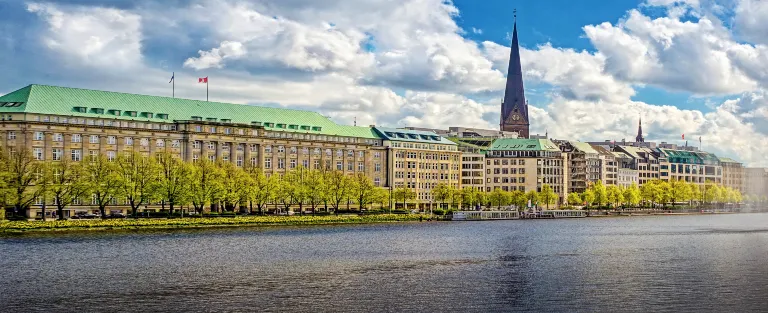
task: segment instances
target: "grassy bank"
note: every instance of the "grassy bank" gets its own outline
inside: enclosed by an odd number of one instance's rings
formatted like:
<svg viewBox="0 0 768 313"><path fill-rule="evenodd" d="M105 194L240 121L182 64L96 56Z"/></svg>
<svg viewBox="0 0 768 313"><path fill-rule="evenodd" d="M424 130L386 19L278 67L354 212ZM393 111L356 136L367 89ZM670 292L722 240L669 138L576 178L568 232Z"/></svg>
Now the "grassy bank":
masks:
<svg viewBox="0 0 768 313"><path fill-rule="evenodd" d="M383 223L397 222L418 221L420 216L415 214L382 214L380 215L369 215L361 216L357 215L319 216L250 216L234 217L200 218L152 219L123 219L89 220L39 221L6 221L0 222L0 233L36 232L53 231L111 230L116 229L162 229L185 228L222 227L251 226L282 226L305 225L346 224Z"/></svg>

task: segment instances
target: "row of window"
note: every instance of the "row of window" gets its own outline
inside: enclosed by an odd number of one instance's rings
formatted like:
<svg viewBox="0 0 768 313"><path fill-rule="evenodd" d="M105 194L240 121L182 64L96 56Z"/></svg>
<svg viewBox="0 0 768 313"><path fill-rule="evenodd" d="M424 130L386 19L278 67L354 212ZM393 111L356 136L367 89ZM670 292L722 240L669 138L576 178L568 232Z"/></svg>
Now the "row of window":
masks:
<svg viewBox="0 0 768 313"><path fill-rule="evenodd" d="M441 154L431 153L419 153L413 152L395 151L395 158L401 159L404 158L414 159L431 160L436 160L449 161L451 160L456 161L460 160L458 155Z"/></svg>
<svg viewBox="0 0 768 313"><path fill-rule="evenodd" d="M441 145L429 144L419 143L401 142L393 141L391 144L393 148L399 148L422 149L427 150L450 151L457 151L457 147L450 145Z"/></svg>
<svg viewBox="0 0 768 313"><path fill-rule="evenodd" d="M58 116L35 116L34 121L88 125L93 126L100 126L166 130L177 130L176 124L162 123L148 123L132 121L123 121L107 119L90 119L74 117ZM367 139L351 137L330 136L287 132L271 132L263 132L266 137L302 139L354 143L364 143L376 146L381 146L382 141L377 139ZM218 133L219 129L225 134L231 134L246 135L246 130L242 128L238 128L210 126L195 125L194 131L199 132ZM254 129L250 132L252 136L258 136L258 131ZM158 114L158 118L168 118L167 114ZM152 118L152 113L148 113L150 118ZM321 130L319 128L314 130Z"/></svg>

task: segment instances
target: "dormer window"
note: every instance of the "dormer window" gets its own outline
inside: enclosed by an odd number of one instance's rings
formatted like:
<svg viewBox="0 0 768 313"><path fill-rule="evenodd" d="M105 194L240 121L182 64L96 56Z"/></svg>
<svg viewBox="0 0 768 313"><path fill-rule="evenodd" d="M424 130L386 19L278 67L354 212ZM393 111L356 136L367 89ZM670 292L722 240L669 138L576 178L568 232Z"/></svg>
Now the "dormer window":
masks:
<svg viewBox="0 0 768 313"><path fill-rule="evenodd" d="M322 131L322 127L316 126L315 126L311 128L313 129L311 130L316 131Z"/></svg>
<svg viewBox="0 0 768 313"><path fill-rule="evenodd" d="M190 118L194 121L202 121L202 117L198 116L193 116Z"/></svg>
<svg viewBox="0 0 768 313"><path fill-rule="evenodd" d="M300 128L303 130L310 130L311 128L310 126L302 125Z"/></svg>
<svg viewBox="0 0 768 313"><path fill-rule="evenodd" d="M92 108L91 111L91 113L99 114L103 114L104 113L104 109L102 108Z"/></svg>
<svg viewBox="0 0 768 313"><path fill-rule="evenodd" d="M208 117L210 118L206 118L206 121L212 122L216 122L217 120L217 118L212 118Z"/></svg>
<svg viewBox="0 0 768 313"><path fill-rule="evenodd" d="M148 118L153 118L154 114L150 112L143 112L142 111L141 116Z"/></svg>
<svg viewBox="0 0 768 313"><path fill-rule="evenodd" d="M110 114L119 116L121 113L121 111L119 110L115 110L113 109L108 111Z"/></svg>
<svg viewBox="0 0 768 313"><path fill-rule="evenodd" d="M275 125L277 126L275 127L280 128L286 128L286 124L279 123Z"/></svg>
<svg viewBox="0 0 768 313"><path fill-rule="evenodd" d="M298 129L298 125L292 125L294 124L288 126L289 129L294 129L294 130Z"/></svg>
<svg viewBox="0 0 768 313"><path fill-rule="evenodd" d="M231 119L221 119L221 122L224 123L231 123Z"/></svg>
<svg viewBox="0 0 768 313"><path fill-rule="evenodd" d="M268 122L266 123L265 124L266 127L274 128L275 126L275 124L273 123Z"/></svg>
<svg viewBox="0 0 768 313"><path fill-rule="evenodd" d="M261 126L262 124L262 123L257 121L253 121L252 120L251 125L256 126Z"/></svg>
<svg viewBox="0 0 768 313"><path fill-rule="evenodd" d="M164 113L158 113L157 116L157 118L162 119L168 119L169 115Z"/></svg>
<svg viewBox="0 0 768 313"><path fill-rule="evenodd" d="M77 106L79 107L74 107L74 111L80 113L87 113L87 107L81 107Z"/></svg>

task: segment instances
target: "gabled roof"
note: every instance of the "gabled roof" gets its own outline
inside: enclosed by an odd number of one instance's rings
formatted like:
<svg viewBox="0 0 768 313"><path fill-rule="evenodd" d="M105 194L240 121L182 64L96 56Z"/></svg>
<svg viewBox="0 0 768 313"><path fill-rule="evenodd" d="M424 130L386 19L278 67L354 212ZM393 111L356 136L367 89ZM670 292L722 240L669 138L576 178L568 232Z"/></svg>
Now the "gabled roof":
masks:
<svg viewBox="0 0 768 313"><path fill-rule="evenodd" d="M433 144L441 144L456 145L456 143L445 138L433 132L404 129L388 128L375 126L373 128L382 139L391 141L414 142Z"/></svg>
<svg viewBox="0 0 768 313"><path fill-rule="evenodd" d="M492 151L545 151L560 152L558 146L548 139L524 139L518 138L516 139L508 138L498 139L494 140L492 146L487 150Z"/></svg>
<svg viewBox="0 0 768 313"><path fill-rule="evenodd" d="M255 122L269 130L329 135L346 136L374 139L380 139L369 127L362 127L339 125L318 113L309 111L215 102L92 90L41 85L31 85L0 97L0 112L20 112L113 119L161 122L192 120L196 116L205 120L209 118L216 121L227 120L232 123L249 124ZM129 112L137 112L137 117L131 116ZM167 114L167 118L161 118L161 114ZM142 113L152 113L151 117Z"/></svg>
<svg viewBox="0 0 768 313"><path fill-rule="evenodd" d="M576 141L569 141L570 144L576 149L585 153L594 154L598 154L598 151L596 150L590 145L588 143Z"/></svg>

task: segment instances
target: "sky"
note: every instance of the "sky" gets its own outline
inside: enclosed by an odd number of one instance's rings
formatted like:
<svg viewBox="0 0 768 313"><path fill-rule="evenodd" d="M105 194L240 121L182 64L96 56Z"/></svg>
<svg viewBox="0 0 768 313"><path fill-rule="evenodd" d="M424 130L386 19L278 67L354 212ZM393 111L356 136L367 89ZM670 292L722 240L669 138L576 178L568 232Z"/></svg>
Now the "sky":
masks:
<svg viewBox="0 0 768 313"><path fill-rule="evenodd" d="M639 117L643 120L644 136L650 141L684 144L682 133L695 146L701 136L704 150L742 161L749 166L768 166L768 99L768 0L541 0L537 1L507 0L71 0L49 1L0 0L0 95L33 83L164 96L171 96L170 76L175 73L177 98L205 99L205 88L196 78L209 76L210 100L215 101L314 110L342 124L446 128L450 126L498 128L501 102L508 61L514 9L518 11L517 19L526 96L530 101L531 133L548 133L551 138L590 141L634 139Z"/></svg>

